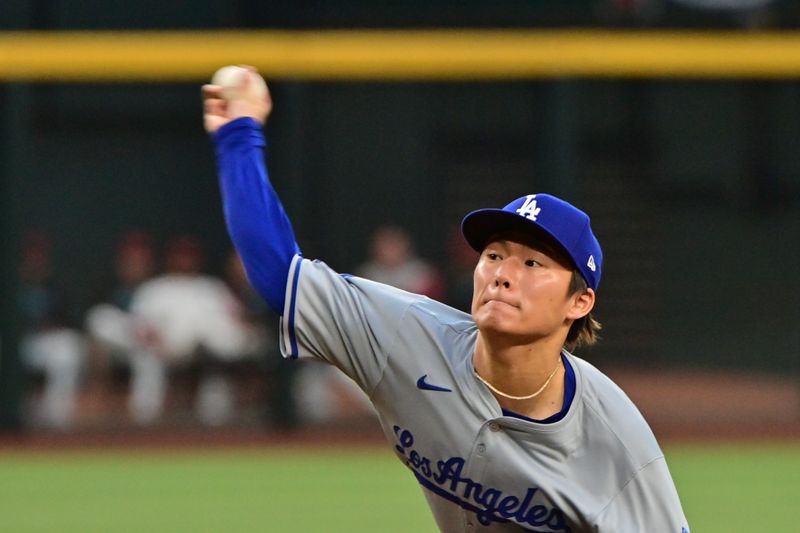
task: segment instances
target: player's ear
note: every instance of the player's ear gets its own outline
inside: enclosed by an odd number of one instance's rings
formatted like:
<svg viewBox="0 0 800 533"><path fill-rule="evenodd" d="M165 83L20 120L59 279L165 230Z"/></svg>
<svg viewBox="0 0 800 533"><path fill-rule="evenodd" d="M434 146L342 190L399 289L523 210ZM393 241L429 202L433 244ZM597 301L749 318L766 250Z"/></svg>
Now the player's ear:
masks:
<svg viewBox="0 0 800 533"><path fill-rule="evenodd" d="M570 296L569 308L566 318L576 320L588 315L593 309L595 302L595 291L589 287L583 290L576 292Z"/></svg>

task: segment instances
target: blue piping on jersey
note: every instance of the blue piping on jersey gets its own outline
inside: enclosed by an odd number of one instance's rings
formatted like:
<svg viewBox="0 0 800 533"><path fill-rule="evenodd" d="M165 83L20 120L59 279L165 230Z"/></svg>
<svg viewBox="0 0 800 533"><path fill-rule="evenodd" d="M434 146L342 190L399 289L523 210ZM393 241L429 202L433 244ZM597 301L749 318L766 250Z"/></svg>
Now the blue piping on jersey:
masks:
<svg viewBox="0 0 800 533"><path fill-rule="evenodd" d="M299 280L299 276L302 264L302 258L298 256L296 260L296 266L292 282L292 287L290 299L289 320L288 328L289 332L291 351L290 356L293 359L298 359L299 353L295 329L295 312L297 293Z"/></svg>
<svg viewBox="0 0 800 533"><path fill-rule="evenodd" d="M562 354L562 359L565 369L565 384L564 399L562 409L557 413L547 418L540 420L534 419L505 408L502 408L503 415L541 424L551 424L562 420L568 412L574 399L576 391L576 379L574 370L568 360L566 356Z"/></svg>

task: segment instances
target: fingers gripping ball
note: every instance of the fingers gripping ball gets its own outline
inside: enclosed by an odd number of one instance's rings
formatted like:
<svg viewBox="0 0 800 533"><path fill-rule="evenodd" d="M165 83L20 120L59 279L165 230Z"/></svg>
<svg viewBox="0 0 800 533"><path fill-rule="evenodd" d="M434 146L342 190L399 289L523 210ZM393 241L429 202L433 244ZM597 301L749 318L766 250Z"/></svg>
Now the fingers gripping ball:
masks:
<svg viewBox="0 0 800 533"><path fill-rule="evenodd" d="M240 66L230 65L221 68L215 72L211 80L211 83L222 87L222 98L227 101L235 99L243 99L253 102L263 101L267 96L267 86L264 80L259 74L254 71ZM249 72L249 80L247 78Z"/></svg>

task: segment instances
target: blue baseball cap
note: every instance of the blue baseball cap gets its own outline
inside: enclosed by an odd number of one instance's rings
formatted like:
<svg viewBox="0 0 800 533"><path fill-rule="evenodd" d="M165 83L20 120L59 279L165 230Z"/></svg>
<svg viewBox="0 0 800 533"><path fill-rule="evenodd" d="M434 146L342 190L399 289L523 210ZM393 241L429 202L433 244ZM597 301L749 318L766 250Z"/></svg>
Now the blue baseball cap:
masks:
<svg viewBox="0 0 800 533"><path fill-rule="evenodd" d="M513 201L501 209L489 208L472 211L462 221L462 232L469 245L478 252L482 252L489 240L499 233L511 230L516 230L535 235L541 231L553 239L558 246L571 258L574 265L581 273L590 288L596 291L601 278L602 262L602 252L598 241L592 231L588 215L584 212L567 202L548 194L541 193L526 195Z"/></svg>

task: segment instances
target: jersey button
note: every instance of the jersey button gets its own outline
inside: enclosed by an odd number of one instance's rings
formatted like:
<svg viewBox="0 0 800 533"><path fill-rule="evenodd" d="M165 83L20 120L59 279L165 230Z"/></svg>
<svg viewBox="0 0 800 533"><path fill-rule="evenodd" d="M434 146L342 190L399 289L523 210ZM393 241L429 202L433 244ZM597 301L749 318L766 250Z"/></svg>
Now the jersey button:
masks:
<svg viewBox="0 0 800 533"><path fill-rule="evenodd" d="M500 426L498 423L494 422L493 422L489 424L489 428L492 432L496 432L500 431Z"/></svg>
<svg viewBox="0 0 800 533"><path fill-rule="evenodd" d="M486 448L485 444L481 443L479 444L478 444L476 448L478 455L482 455L485 453L486 449Z"/></svg>

